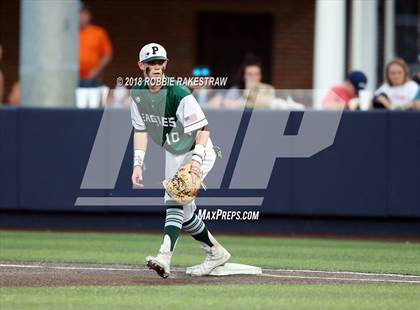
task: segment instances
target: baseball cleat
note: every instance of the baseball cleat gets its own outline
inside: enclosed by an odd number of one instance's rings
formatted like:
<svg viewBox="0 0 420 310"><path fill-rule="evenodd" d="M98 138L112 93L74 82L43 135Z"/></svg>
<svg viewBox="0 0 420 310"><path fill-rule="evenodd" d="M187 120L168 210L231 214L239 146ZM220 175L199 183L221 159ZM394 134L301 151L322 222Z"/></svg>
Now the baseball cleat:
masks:
<svg viewBox="0 0 420 310"><path fill-rule="evenodd" d="M163 278L167 278L170 274L170 256L163 254L158 253L157 257L149 256L146 258L147 266L150 269L155 270L158 275Z"/></svg>
<svg viewBox="0 0 420 310"><path fill-rule="evenodd" d="M206 254L206 258L202 264L186 268L186 274L193 276L202 276L209 275L212 270L219 266L223 265L230 259L231 255L227 250L220 245L216 245L212 247L206 246L202 248Z"/></svg>

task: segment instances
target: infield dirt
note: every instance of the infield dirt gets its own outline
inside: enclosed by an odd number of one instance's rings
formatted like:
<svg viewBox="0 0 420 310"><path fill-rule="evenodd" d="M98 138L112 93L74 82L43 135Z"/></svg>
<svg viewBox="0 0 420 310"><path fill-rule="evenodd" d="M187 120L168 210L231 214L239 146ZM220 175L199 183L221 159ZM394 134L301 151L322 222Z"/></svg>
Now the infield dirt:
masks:
<svg viewBox="0 0 420 310"><path fill-rule="evenodd" d="M170 277L162 280L154 271L148 270L144 265L114 265L54 263L26 262L0 261L0 287L38 287L96 285L207 285L230 284L334 284L367 283L403 283L420 285L420 276L342 272L283 270L263 269L263 275L241 275L218 277L213 276L199 277L192 277L185 274L185 268L172 268Z"/></svg>

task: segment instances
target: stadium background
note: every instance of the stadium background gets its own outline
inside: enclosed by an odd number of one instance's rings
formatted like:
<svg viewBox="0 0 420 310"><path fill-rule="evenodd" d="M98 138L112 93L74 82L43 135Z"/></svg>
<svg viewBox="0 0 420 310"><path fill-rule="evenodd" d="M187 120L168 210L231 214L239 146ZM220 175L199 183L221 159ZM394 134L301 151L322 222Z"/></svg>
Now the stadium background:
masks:
<svg viewBox="0 0 420 310"><path fill-rule="evenodd" d="M0 104L0 307L10 309L103 309L108 308L197 309L415 309L419 306L420 260L420 111L344 111L333 145L309 158L277 158L267 190L255 189L233 192L247 197L264 197L263 206L221 206L223 210L260 210L258 221L207 221L207 225L233 254L232 262L263 267L263 276L213 277L192 278L185 275L185 267L201 263L202 255L193 239L183 235L174 254L172 276L165 281L144 268L144 258L154 252L161 241L164 206L75 206L76 197L136 197L143 194L161 198L163 190L134 191L131 187L132 155L130 138L115 188L80 188L102 117L106 114L103 109L76 109L73 102L67 107L46 107L45 102L29 103L24 100L18 108ZM416 0L318 1L114 1L85 0L93 13L93 21L108 31L114 50L113 58L104 75L104 82L112 89L118 76L139 76L136 64L139 49L145 42L156 41L163 44L169 52L171 76L189 76L196 65L209 65L215 74L228 75L231 80L245 53L253 52L262 58L265 81L274 85L276 89L313 89L326 82L340 83L358 60L364 65L372 82L368 88L375 89L383 80L384 64L395 56L402 56L409 64L414 74L418 68L418 56L420 51L419 20L420 5ZM21 4L31 7L36 1L2 1L0 5L0 43L4 51L0 66L5 78L6 97L15 81L22 80L19 58L40 47L34 39L21 40L22 24L31 33L32 12L26 10L30 20L23 20ZM324 53L332 57L322 70L316 70L317 4L328 13L328 4L337 5L344 14L340 21L334 14L320 22L336 21L344 35L339 42L331 41ZM304 113L322 115L329 112L308 110L304 111L252 111L270 121L289 117L282 135L298 136ZM212 119L213 133L220 136L228 134L233 119L249 119L251 111L207 110L206 115ZM26 85L25 96L35 93L32 83L43 87L60 79L59 75L44 75L45 81L35 75ZM359 35L369 40L362 45L353 40L353 21L360 21ZM129 111L125 109L106 109L112 114L129 122ZM232 195L225 189L205 192L202 196ZM370 9L355 18L355 8L367 5ZM63 46L69 43L62 39L57 49L64 55ZM72 71L72 83L76 84L75 56ZM74 94L74 88L64 87L57 90ZM74 26L71 48L75 46L77 30ZM245 133L242 126L237 137L240 141ZM240 144L235 143L234 153L239 153ZM361 52L366 58L355 55L353 51ZM72 16L76 16L76 6L72 6ZM369 35L374 28L376 33L371 39ZM110 141L116 136L110 131Z"/></svg>
<svg viewBox="0 0 420 310"><path fill-rule="evenodd" d="M278 159L262 209L263 219L253 226L256 231L349 234L354 223L363 223L355 234L417 235L420 203L418 192L419 185L418 112L352 112L344 114L334 146L309 159ZM141 43L157 40L169 50L170 73L175 76L190 76L192 68L197 65L209 65L214 74L227 75L232 81L245 53L253 52L262 58L266 81L281 89L310 89L316 84L314 80L315 1L287 1L280 5L275 1L242 1L240 6L237 2L209 1L160 2L159 7L151 2L139 3L132 1L86 1L93 15L93 21L108 30L114 49L113 58L104 75L104 83L113 88L117 76L139 76L135 61ZM3 165L1 183L4 190L0 203L3 212L13 212L1 218L4 227L34 227L67 225L67 229L83 226L102 227L103 212L115 212L107 221L110 228L148 228L159 227L160 216L148 210L149 220L144 220L145 209L139 210L142 220L132 217L124 223L112 220L117 212L127 212L122 208L79 209L73 206L74 200L82 192L78 189L102 112L98 110L86 111L35 110L21 109L2 110L2 160ZM377 36L373 43L377 52L375 63L367 62L368 67L376 68L376 84L382 82L382 72L389 49L384 38L397 34L392 55L404 56L412 68L416 70L416 56L418 52L417 28L407 22L419 12L415 1L375 1L377 10ZM20 7L17 1L2 1L1 20L1 40L3 47L3 70L6 77L6 94L18 76ZM336 52L344 54L344 68L325 68L325 70L345 73L352 65L351 26L354 2L344 0L345 10L345 48ZM130 158L128 150L115 191L105 191L106 195L128 195ZM44 213L39 211L89 213L92 217L82 225L76 216L71 221L59 215ZM302 116L302 112L292 112L286 130L292 135L298 132ZM77 170L65 166L66 181L55 183L60 163L56 158L77 164ZM55 119L60 119L67 124L80 122L79 129L56 132L50 128L63 127ZM70 147L80 151L63 153L57 145L61 135L65 135ZM247 225L216 222L215 227L235 232ZM395 19L395 27L387 28L385 16L390 7ZM365 27L373 27L370 20ZM22 152L26 149L31 149L31 153ZM317 182L323 172L325 177ZM220 111L208 111L217 115ZM216 123L222 129L226 125ZM38 123L40 117L46 121Z"/></svg>
<svg viewBox="0 0 420 310"><path fill-rule="evenodd" d="M115 50L113 60L107 69L103 81L110 87L114 86L116 76L137 76L138 72L135 64L140 44L158 39L170 51L171 65L171 73L175 76L190 76L192 67L199 64L203 57L200 43L221 35L215 32L204 35L200 30L201 13L220 13L231 14L225 19L213 18L203 21L213 27L213 23L237 31L229 48L218 47L218 53L223 54L226 66L224 74L232 75L242 61L243 53L255 51L264 58L264 69L269 71L265 79L279 89L310 89L313 85L313 57L315 22L315 1L308 0L296 1L285 1L280 4L276 1L240 1L240 5L235 1L161 1L158 7L150 1L139 2L124 0L119 2L90 0L86 2L92 10L93 22L104 27L108 31ZM0 37L2 42L4 55L2 65L6 78L6 94L10 89L12 83L18 79L19 52L19 1L2 1L0 5ZM418 50L418 36L416 26L406 23L408 19L418 16L420 9L418 3L414 0L392 2L396 4L394 9L395 27L393 31L397 32L394 55L402 56L414 68ZM269 32L260 40L271 49L263 51L252 40L257 40L240 31L241 24L234 28L230 20L235 16L240 16L248 13L250 23L258 32L261 19L252 22L254 18L262 18L269 26ZM379 0L377 4L377 77L378 85L383 79L383 69L385 60L385 1ZM350 67L350 35L352 11L352 1L345 1L346 11L346 66L342 72L347 72Z"/></svg>

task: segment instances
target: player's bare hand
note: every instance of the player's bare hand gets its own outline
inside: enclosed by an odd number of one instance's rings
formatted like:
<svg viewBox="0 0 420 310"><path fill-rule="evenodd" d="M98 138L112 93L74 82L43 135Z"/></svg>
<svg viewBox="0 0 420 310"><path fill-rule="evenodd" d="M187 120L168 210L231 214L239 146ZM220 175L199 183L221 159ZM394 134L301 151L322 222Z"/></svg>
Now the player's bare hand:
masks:
<svg viewBox="0 0 420 310"><path fill-rule="evenodd" d="M135 166L133 170L132 179L133 189L143 188L144 187L143 182L142 174L142 170L140 166Z"/></svg>
<svg viewBox="0 0 420 310"><path fill-rule="evenodd" d="M197 179L201 179L202 175L201 164L195 160L192 160L191 163L191 169L192 181L193 185L198 184Z"/></svg>

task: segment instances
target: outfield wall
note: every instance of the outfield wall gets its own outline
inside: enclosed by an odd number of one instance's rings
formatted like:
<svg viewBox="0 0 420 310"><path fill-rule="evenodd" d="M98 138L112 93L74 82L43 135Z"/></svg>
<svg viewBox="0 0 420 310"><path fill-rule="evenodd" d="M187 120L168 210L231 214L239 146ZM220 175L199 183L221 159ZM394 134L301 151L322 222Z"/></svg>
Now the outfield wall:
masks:
<svg viewBox="0 0 420 310"><path fill-rule="evenodd" d="M262 214L305 216L400 217L420 218L420 112L371 111L367 112L344 112L335 140L333 145L310 158L277 158L267 190L256 189L235 191L235 195L265 197L261 207L248 207L247 209L260 210ZM25 109L1 108L0 113L0 210L95 211L147 212L163 210L164 206L75 206L76 197L136 197L140 195L159 197L163 194L163 190L131 190L132 143L130 138L115 189L80 189L83 177L102 116L103 110L47 109ZM239 119L243 116L239 111L214 111L207 111L215 142L229 131L228 117ZM290 117L286 127L298 132L301 116L298 112ZM230 196L228 189L206 191L202 196ZM129 121L129 110L115 110L117 114ZM288 113L279 111L254 111L254 113L264 113L268 119L275 113ZM157 148L151 148L157 157L162 156ZM236 206L222 208L238 210Z"/></svg>

